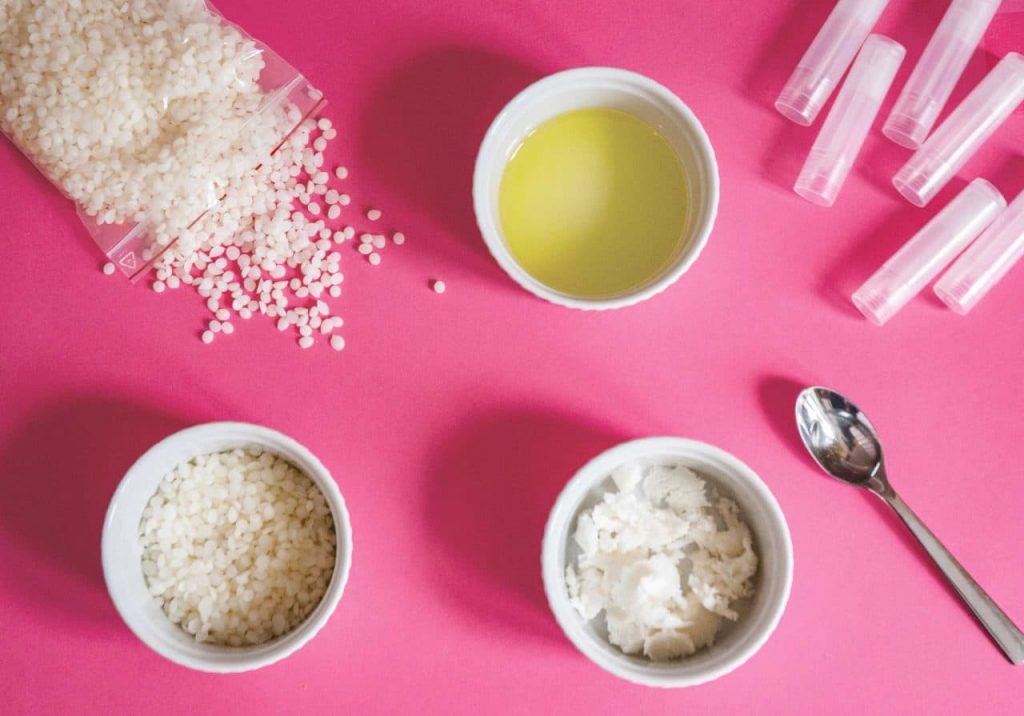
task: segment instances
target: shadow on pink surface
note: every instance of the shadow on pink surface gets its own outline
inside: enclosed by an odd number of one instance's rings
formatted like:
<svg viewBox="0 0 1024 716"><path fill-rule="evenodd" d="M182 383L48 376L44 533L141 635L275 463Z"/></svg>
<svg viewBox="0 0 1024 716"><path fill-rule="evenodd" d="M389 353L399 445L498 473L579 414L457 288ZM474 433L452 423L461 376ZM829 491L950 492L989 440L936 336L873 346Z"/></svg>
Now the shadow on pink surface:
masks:
<svg viewBox="0 0 1024 716"><path fill-rule="evenodd" d="M804 388L809 387L810 383L802 383L788 377L777 375L765 375L758 380L757 391L760 404L771 428L779 442L785 445L793 457L802 462L811 460L800 439L795 420L795 406L798 395Z"/></svg>
<svg viewBox="0 0 1024 716"><path fill-rule="evenodd" d="M99 260L103 255L97 250L97 246L77 214L74 202L63 194L36 166L32 161L15 146L13 142L0 133L0 146L4 147L1 151L13 156L16 166L15 171L3 178L10 180L11 190L16 186L20 201L29 201L40 218L40 229L54 236L72 236L85 248L89 255ZM37 191L40 198L32 198Z"/></svg>
<svg viewBox="0 0 1024 716"><path fill-rule="evenodd" d="M1007 158L989 178L1006 199L1009 204L1024 190L1024 153L1020 153Z"/></svg>
<svg viewBox="0 0 1024 716"><path fill-rule="evenodd" d="M477 271L500 281L502 273L489 256L477 228L472 205L472 177L477 151L489 125L505 104L521 90L547 73L514 59L483 48L454 45L437 47L418 55L399 67L373 93L363 114L358 147L363 161L389 189L421 209L458 241L457 258Z"/></svg>
<svg viewBox="0 0 1024 716"><path fill-rule="evenodd" d="M1012 51L1022 52L1021 39L1024 35L1024 0L1003 0L999 10L994 17L981 42L981 47L987 50L987 58L986 70L992 69L1003 56ZM1015 109L1015 114L1024 114L1024 105L1020 105Z"/></svg>
<svg viewBox="0 0 1024 716"><path fill-rule="evenodd" d="M897 191L892 183L892 179L914 154L912 150L899 146L881 134L881 127L886 118L881 112L867 139L855 166L852 172L864 177L874 190L895 202L908 203Z"/></svg>
<svg viewBox="0 0 1024 716"><path fill-rule="evenodd" d="M428 520L444 550L447 566L437 569L442 591L481 619L523 634L531 633L555 640L571 650L550 613L542 585L540 560L543 532L550 509L565 484L584 463L602 451L626 439L626 434L605 424L563 412L523 409L468 417L436 456L425 508Z"/></svg>
<svg viewBox="0 0 1024 716"><path fill-rule="evenodd" d="M744 82L747 98L774 115L779 120L796 127L797 125L785 119L775 111L774 104L793 70L834 7L834 3L824 3L819 0L798 0L792 2L776 24L764 29L762 36L766 38L756 54L755 62L748 72Z"/></svg>
<svg viewBox="0 0 1024 716"><path fill-rule="evenodd" d="M777 125L772 139L768 145L768 149L761 158L761 176L767 181L782 189L789 197L798 198L793 188L814 141L816 133L787 120L779 115ZM804 202L803 198L798 200Z"/></svg>
<svg viewBox="0 0 1024 716"><path fill-rule="evenodd" d="M127 469L148 448L162 438L195 422L129 402L92 395L62 400L40 410L5 439L0 447L0 528L15 550L25 552L27 559L18 562L38 567L11 580L34 602L80 614L94 609L97 618L117 618L106 594L100 560L100 539L104 517L110 498ZM75 591L53 591L43 565L71 577L61 583L74 585Z"/></svg>

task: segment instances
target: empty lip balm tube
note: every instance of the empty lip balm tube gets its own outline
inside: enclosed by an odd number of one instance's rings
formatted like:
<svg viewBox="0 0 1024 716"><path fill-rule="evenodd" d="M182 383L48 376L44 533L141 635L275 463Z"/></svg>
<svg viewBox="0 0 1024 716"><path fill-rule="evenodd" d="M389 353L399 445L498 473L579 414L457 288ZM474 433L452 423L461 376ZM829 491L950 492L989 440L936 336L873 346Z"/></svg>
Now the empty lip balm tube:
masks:
<svg viewBox="0 0 1024 716"><path fill-rule="evenodd" d="M896 143L911 149L917 149L927 136L960 77L1000 4L1001 0L953 0L904 87L883 128L883 133Z"/></svg>
<svg viewBox="0 0 1024 716"><path fill-rule="evenodd" d="M905 55L905 49L898 43L884 36L873 34L866 40L825 121L794 186L794 191L815 204L831 206L849 173L886 94Z"/></svg>
<svg viewBox="0 0 1024 716"><path fill-rule="evenodd" d="M893 178L893 185L911 204L924 207L948 181L1009 116L1024 98L1024 57L1012 51L1003 58L941 124Z"/></svg>
<svg viewBox="0 0 1024 716"><path fill-rule="evenodd" d="M837 85L890 0L840 0L797 65L775 104L776 109L785 116L800 125L808 126L813 123L819 112Z"/></svg>
<svg viewBox="0 0 1024 716"><path fill-rule="evenodd" d="M1001 280L1024 254L1024 190L1015 199L953 265L934 286L934 292L946 305L959 314L966 314Z"/></svg>
<svg viewBox="0 0 1024 716"><path fill-rule="evenodd" d="M1006 205L1005 198L986 180L979 178L973 181L897 252L853 294L852 301L861 313L875 324L882 325L915 296L975 238L986 228Z"/></svg>

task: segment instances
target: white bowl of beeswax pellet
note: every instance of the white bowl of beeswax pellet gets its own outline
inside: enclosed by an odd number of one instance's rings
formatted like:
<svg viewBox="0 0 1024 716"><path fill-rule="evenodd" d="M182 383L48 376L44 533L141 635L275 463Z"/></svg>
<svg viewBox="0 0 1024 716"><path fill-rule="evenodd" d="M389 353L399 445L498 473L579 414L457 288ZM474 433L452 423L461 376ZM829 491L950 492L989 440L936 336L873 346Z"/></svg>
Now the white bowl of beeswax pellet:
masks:
<svg viewBox="0 0 1024 716"><path fill-rule="evenodd" d="M298 650L325 625L342 596L351 564L352 538L348 513L342 496L330 473L314 455L294 440L268 428L242 423L209 423L177 432L151 448L129 469L112 498L103 527L102 564L108 591L123 620L142 642L167 659L193 669L221 673L248 671L274 663Z"/></svg>

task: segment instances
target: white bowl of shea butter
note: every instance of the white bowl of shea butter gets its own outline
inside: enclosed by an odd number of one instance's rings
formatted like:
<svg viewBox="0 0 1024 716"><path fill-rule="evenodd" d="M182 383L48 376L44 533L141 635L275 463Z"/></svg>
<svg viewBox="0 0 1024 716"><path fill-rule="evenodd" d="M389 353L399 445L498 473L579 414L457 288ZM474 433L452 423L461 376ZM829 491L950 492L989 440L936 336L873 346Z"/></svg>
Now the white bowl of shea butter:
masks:
<svg viewBox="0 0 1024 716"><path fill-rule="evenodd" d="M567 484L554 505L546 527L542 551L543 580L549 604L564 633L583 654L600 667L621 678L646 686L667 687L693 686L719 678L743 664L757 652L776 628L789 598L793 571L793 552L788 526L779 505L763 481L747 465L720 449L698 441L672 437L655 437L619 444L585 464ZM657 663L642 655L628 655L610 642L603 626L603 614L587 622L571 603L565 575L578 550L573 540L579 515L598 503L606 492L616 489L610 477L615 470L629 464L652 465L682 465L693 471L718 493L736 502L743 521L749 526L759 566L753 579L754 593L739 610L739 618L722 626L714 643L686 657Z"/></svg>

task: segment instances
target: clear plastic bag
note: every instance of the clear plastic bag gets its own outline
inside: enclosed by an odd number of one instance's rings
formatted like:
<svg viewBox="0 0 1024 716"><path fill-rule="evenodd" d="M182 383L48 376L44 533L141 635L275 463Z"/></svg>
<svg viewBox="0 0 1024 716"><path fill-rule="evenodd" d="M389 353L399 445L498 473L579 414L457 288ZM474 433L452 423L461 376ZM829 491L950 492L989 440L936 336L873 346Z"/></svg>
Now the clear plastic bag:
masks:
<svg viewBox="0 0 1024 716"><path fill-rule="evenodd" d="M298 71L265 46L228 21L204 0L4 0L0 5L0 129L77 207L79 216L101 250L127 277L139 279L160 255L172 247L187 254L189 228L219 202L228 183L241 180L279 148L306 118L322 109L323 97Z"/></svg>

